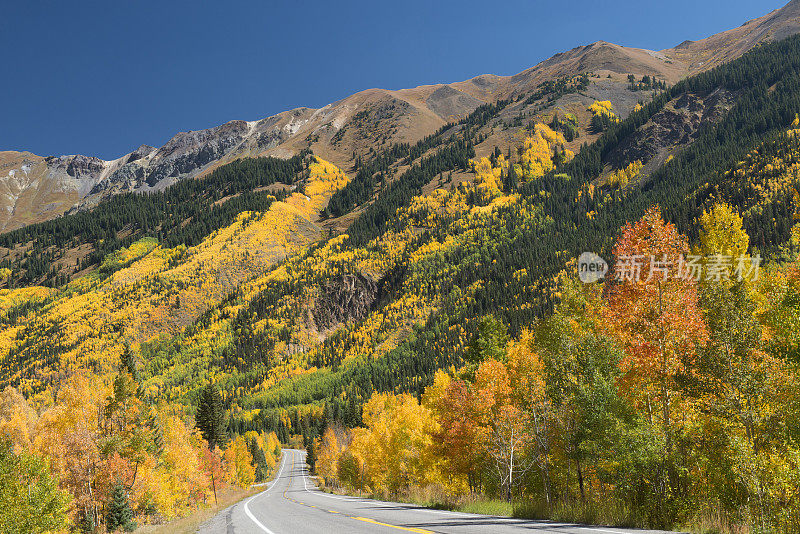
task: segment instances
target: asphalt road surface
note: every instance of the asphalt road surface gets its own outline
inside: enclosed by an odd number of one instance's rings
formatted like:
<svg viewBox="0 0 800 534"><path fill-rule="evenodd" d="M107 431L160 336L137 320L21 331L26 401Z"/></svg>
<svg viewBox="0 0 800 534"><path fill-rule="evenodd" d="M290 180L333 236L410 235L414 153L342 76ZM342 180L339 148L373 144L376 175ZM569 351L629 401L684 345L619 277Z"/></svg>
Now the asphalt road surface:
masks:
<svg viewBox="0 0 800 534"><path fill-rule="evenodd" d="M470 534L498 533L563 534L654 534L664 532L569 524L546 521L527 520L435 510L404 504L328 494L317 490L307 471L304 451L285 449L276 478L263 491L228 508L200 527L199 533L252 534L316 534L361 533L401 534L406 531L421 534L437 533Z"/></svg>

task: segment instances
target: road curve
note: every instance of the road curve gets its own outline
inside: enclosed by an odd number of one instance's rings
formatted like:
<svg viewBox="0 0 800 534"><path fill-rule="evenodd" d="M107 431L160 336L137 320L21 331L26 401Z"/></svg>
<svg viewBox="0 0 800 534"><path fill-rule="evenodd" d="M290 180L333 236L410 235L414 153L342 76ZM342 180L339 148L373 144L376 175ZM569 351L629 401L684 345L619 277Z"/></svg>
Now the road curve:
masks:
<svg viewBox="0 0 800 534"><path fill-rule="evenodd" d="M443 533L450 534L518 533L583 534L659 534L665 531L642 530L575 525L555 522L517 519L435 510L404 504L328 494L317 490L307 473L304 451L285 449L276 478L261 492L225 510L201 526L198 531L203 534L219 533L232 534L307 534L370 533L401 534L406 531L421 534Z"/></svg>

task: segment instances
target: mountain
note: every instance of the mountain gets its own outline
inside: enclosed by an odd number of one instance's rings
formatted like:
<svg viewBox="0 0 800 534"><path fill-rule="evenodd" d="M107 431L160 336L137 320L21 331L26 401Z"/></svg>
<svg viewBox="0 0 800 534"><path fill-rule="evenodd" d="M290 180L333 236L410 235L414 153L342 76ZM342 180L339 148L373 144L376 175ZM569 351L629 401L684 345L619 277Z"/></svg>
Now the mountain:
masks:
<svg viewBox="0 0 800 534"><path fill-rule="evenodd" d="M122 192L141 192L162 190L180 180L204 175L221 165L241 157L270 155L287 157L307 148L345 170L352 165L354 154L364 156L375 150L397 143L414 143L448 123L463 118L482 104L529 95L545 82L589 72L611 80L596 98L617 100L618 113L625 117L636 101L625 101L626 74L653 76L670 83L738 57L756 45L782 38L800 31L800 0L794 0L783 8L736 28L699 41L687 41L673 48L658 52L621 46L601 41L558 54L514 76L481 75L463 82L430 85L398 90L368 89L318 109L298 108L256 121L232 121L214 128L177 134L159 149L145 145L111 162L83 155L41 157L25 152L0 152L0 232L51 219L64 213L91 208L101 200Z"/></svg>
<svg viewBox="0 0 800 534"><path fill-rule="evenodd" d="M516 335L552 309L557 278L569 259L588 249L607 254L619 228L656 204L681 232L695 238L696 220L721 197L740 211L753 248L776 258L790 242L793 217L792 178L797 169L800 98L800 37L757 48L732 62L647 94L651 97L622 121L607 110L637 101L641 88L596 74L545 83L524 98L509 98L486 104L415 143L388 146L357 162L349 174L307 150L291 158L239 158L193 180L184 180L153 195L119 194L92 209L0 235L9 289L0 290L0 382L32 395L52 386L71 369L89 367L102 374L112 371L121 344L135 347L155 399L164 388L177 391L172 398L184 402L210 365L226 392L237 391L234 424L245 430L281 411L327 401L349 424L360 423L357 401L377 390L418 390L430 381L437 369L460 362L477 318L496 313ZM590 116L571 116L569 105L584 110L600 94L621 94L613 104L592 103ZM346 218L346 233L336 224ZM36 287L41 279L53 288Z"/></svg>
<svg viewBox="0 0 800 534"><path fill-rule="evenodd" d="M109 506L128 508L141 524L160 523L207 504L226 480L248 487L273 473L280 443L308 449L311 464L326 484L458 507L485 499L516 499L503 513L608 525L723 532L799 532L800 400L800 271L797 251L800 240L800 34L777 40L792 28L795 3L761 21L713 38L730 58L744 47L737 39L764 43L715 67L691 74L704 47L682 46L685 62L669 51L649 52L600 42L566 52L513 77L482 76L466 82L396 91L367 90L321 110L300 109L254 123L234 122L209 130L179 134L161 149L145 146L113 163L84 157L39 158L30 154L2 153L7 188L30 214L37 201L65 210L53 180L72 186L70 214L0 233L0 464L30 467L41 458L58 480L4 477L19 496L39 495L42 484L70 493L68 519L74 531L110 526ZM576 261L587 251L607 260L613 272L644 259L640 278L581 284ZM703 282L685 275L692 251L702 251ZM37 184L30 200L19 193L28 182Z"/></svg>

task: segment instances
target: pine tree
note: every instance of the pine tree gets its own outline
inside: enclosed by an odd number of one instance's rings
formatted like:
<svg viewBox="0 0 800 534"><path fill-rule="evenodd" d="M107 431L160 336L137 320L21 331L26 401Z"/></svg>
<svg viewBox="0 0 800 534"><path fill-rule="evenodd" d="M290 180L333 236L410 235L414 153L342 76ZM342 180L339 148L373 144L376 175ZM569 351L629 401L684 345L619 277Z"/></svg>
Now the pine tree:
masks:
<svg viewBox="0 0 800 534"><path fill-rule="evenodd" d="M110 500L107 506L106 523L108 531L112 532L119 529L129 532L135 531L136 525L133 521L133 511L130 505L125 487L121 482L117 481L112 488Z"/></svg>
<svg viewBox="0 0 800 534"><path fill-rule="evenodd" d="M255 464L256 469L255 474L255 481L260 482L266 480L269 473L269 467L268 467L265 453L261 448L255 438L252 438L247 441L248 450Z"/></svg>
<svg viewBox="0 0 800 534"><path fill-rule="evenodd" d="M136 391L136 396L141 397L143 393L141 378L139 371L136 356L129 346L130 345L125 344L121 358L122 371L127 371L137 386Z"/></svg>
<svg viewBox="0 0 800 534"><path fill-rule="evenodd" d="M220 393L214 384L209 384L201 390L198 402L198 406L196 416L196 425L207 442L211 450L218 446L222 446L225 442L227 437L227 421ZM214 477L212 472L211 479L216 504L217 500L216 484Z"/></svg>
<svg viewBox="0 0 800 534"><path fill-rule="evenodd" d="M196 425L209 445L211 449L217 446L221 446L225 443L227 436L227 423L225 410L222 403L221 395L215 385L210 384L201 390L198 402L196 417Z"/></svg>
<svg viewBox="0 0 800 534"><path fill-rule="evenodd" d="M504 323L493 316L486 316L480 320L477 330L464 355L464 359L468 362L464 369L464 378L471 381L480 363L490 359L505 361L505 348L509 340L507 327Z"/></svg>
<svg viewBox="0 0 800 534"><path fill-rule="evenodd" d="M314 440L310 440L306 446L307 453L306 460L306 464L308 465L311 472L314 472L316 466L317 456Z"/></svg>

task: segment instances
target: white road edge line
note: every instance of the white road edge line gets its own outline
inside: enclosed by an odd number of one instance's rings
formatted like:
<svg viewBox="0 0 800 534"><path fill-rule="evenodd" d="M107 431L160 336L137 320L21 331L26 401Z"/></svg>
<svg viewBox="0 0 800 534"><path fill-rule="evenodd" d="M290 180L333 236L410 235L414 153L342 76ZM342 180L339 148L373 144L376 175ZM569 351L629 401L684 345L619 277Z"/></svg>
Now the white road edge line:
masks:
<svg viewBox="0 0 800 534"><path fill-rule="evenodd" d="M279 479L286 463L286 459L289 454L284 452L280 468L274 479L267 489L249 498L244 504L244 509L247 516L259 527L267 534L275 534L275 533L262 524L252 513L249 508L249 503L256 498L267 494L272 489Z"/></svg>
<svg viewBox="0 0 800 534"><path fill-rule="evenodd" d="M588 530L598 532L603 532L615 534L625 534L625 530L610 530L601 528L591 527L576 527L584 530Z"/></svg>

